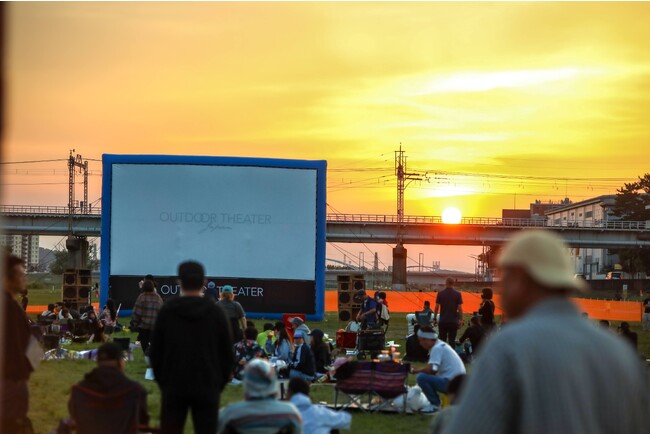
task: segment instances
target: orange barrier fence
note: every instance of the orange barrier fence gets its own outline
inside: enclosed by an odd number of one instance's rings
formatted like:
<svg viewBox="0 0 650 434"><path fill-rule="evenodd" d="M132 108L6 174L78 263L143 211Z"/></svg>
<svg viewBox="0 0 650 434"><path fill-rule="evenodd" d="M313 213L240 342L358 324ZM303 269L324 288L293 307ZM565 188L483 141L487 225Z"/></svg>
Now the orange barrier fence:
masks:
<svg viewBox="0 0 650 434"><path fill-rule="evenodd" d="M631 302L573 298L574 301L582 312L586 312L591 319L604 319L618 321L625 321L640 322L642 317L641 302ZM428 292L401 292L387 291L387 297L390 313L411 313L421 310L425 299L429 301L433 310L436 298L436 293ZM463 292L463 312L470 313L478 311L481 300L480 293ZM326 297L325 304L327 312L336 312L338 308L337 291L326 291ZM496 306L495 315L502 315L500 295L495 294L493 300Z"/></svg>
<svg viewBox="0 0 650 434"><path fill-rule="evenodd" d="M28 305L26 312L28 314L38 315L42 313L47 310L47 305ZM96 310L100 309L99 308L99 303L92 303Z"/></svg>

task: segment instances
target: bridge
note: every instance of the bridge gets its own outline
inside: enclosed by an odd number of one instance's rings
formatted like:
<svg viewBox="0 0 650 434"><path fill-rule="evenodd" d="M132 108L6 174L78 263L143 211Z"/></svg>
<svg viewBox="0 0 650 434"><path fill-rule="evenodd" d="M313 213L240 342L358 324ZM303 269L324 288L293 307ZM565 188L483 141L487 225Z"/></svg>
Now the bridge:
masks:
<svg viewBox="0 0 650 434"><path fill-rule="evenodd" d="M630 221L603 221L585 220L565 221L557 225L543 219L510 219L473 217L463 218L459 224L445 224L438 216L405 216L400 224L397 215L357 214L327 214L327 241L346 243L382 243L395 244L401 239L404 244L457 245L478 246L504 244L515 232L528 228L542 228L558 232L571 247L592 248L615 248L650 247L650 223ZM6 234L46 235L63 236L68 234L68 208L59 206L38 206L0 205L1 229ZM74 235L95 237L101 235L101 209L93 208L82 213L78 208L71 218Z"/></svg>

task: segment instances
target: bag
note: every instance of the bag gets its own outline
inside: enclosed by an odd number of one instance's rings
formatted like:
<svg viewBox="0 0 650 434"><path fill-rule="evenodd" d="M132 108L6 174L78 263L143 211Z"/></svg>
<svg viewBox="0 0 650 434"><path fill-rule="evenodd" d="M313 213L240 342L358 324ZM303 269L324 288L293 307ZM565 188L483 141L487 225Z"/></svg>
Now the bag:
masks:
<svg viewBox="0 0 650 434"><path fill-rule="evenodd" d="M382 303L378 305L381 306L381 311L379 315L379 318L384 321L387 322L390 318L389 311L387 307L387 306Z"/></svg>
<svg viewBox="0 0 650 434"><path fill-rule="evenodd" d="M392 405L399 409L404 408L404 399L406 399L406 408L411 411L416 412L430 404L429 402L419 386L408 387L408 392L394 399Z"/></svg>

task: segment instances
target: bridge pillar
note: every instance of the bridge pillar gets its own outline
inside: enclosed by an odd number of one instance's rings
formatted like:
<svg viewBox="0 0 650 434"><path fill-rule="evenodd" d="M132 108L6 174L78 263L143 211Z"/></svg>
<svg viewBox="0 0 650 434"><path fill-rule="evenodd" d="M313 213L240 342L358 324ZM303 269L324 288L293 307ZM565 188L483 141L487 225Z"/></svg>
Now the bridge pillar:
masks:
<svg viewBox="0 0 650 434"><path fill-rule="evenodd" d="M406 272L407 268L407 249L403 246L400 242L393 250L392 284L392 290L406 290L407 276Z"/></svg>

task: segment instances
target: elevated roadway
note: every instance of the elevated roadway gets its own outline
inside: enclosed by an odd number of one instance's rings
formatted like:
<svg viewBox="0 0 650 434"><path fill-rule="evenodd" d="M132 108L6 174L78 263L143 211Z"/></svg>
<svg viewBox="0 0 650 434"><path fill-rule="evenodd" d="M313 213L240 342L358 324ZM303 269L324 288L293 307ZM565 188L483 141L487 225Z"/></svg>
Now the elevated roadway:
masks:
<svg viewBox="0 0 650 434"><path fill-rule="evenodd" d="M463 219L459 224L445 224L438 216L405 216L401 224L394 215L344 214L327 214L327 241L345 243L380 243L395 244L401 239L404 244L459 245L475 246L504 244L515 232L529 228L542 228L558 232L571 247L592 248L615 248L650 247L650 223L629 221L598 221L588 220L563 222L560 226L541 219L509 219L472 217ZM4 234L26 234L64 236L68 234L68 207L4 205L0 207L1 229ZM73 234L81 236L101 237L101 209L95 208L89 212L73 214L72 222Z"/></svg>

